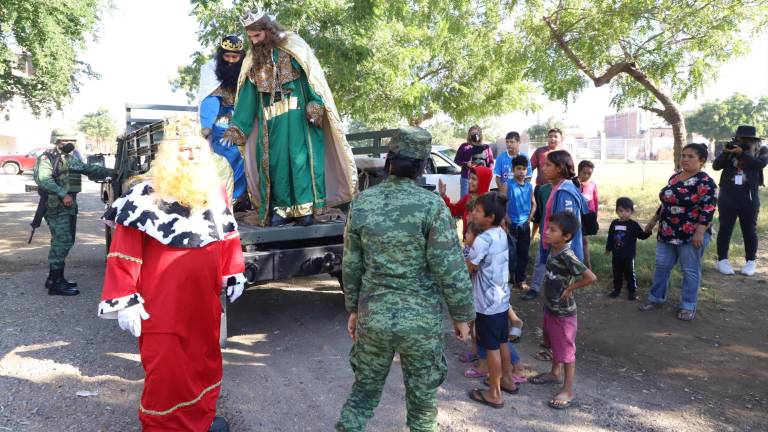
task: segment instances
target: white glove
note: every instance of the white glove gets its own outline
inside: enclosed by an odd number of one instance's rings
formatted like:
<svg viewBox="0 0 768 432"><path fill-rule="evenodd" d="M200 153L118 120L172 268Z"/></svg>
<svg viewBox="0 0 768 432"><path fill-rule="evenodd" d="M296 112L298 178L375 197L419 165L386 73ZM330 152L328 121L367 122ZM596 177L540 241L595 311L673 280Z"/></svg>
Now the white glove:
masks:
<svg viewBox="0 0 768 432"><path fill-rule="evenodd" d="M119 327L123 330L129 331L133 336L138 337L141 335L141 321L149 318L150 317L144 308L142 304L132 305L118 311L117 316Z"/></svg>
<svg viewBox="0 0 768 432"><path fill-rule="evenodd" d="M226 147L230 147L233 145L233 141L229 138L221 138L219 142L222 146Z"/></svg>
<svg viewBox="0 0 768 432"><path fill-rule="evenodd" d="M228 296L230 303L234 303L235 300L240 297L244 290L245 286L246 280L243 274L234 275L226 276L222 278L222 284L226 289L226 295Z"/></svg>

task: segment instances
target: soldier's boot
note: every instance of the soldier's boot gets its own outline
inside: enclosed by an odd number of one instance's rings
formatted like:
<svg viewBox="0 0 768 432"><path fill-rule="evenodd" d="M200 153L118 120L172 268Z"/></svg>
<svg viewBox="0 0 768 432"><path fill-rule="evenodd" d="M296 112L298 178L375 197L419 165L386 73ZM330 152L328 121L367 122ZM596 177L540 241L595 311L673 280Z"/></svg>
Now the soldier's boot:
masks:
<svg viewBox="0 0 768 432"><path fill-rule="evenodd" d="M45 288L50 289L52 288L54 282L54 278L52 276L55 270L51 269L45 283ZM63 268L62 271L62 279L69 288L75 288L79 285L75 282L66 280L63 275Z"/></svg>
<svg viewBox="0 0 768 432"><path fill-rule="evenodd" d="M74 296L79 294L79 290L76 289L69 286L63 278L63 269L59 269L55 270L51 270L51 273L49 277L52 281L48 291L48 295Z"/></svg>

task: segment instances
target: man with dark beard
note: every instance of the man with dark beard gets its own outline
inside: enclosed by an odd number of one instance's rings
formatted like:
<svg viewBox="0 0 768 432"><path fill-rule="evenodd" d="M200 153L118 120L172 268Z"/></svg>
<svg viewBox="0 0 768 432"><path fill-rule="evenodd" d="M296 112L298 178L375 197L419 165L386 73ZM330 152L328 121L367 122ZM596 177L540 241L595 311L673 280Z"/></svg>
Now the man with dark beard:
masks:
<svg viewBox="0 0 768 432"><path fill-rule="evenodd" d="M247 210L250 206L247 192L247 183L242 156L237 148L220 145L220 140L227 128L233 112L238 78L244 57L243 42L238 36L230 35L223 38L216 52L215 58L204 65L201 70L198 96L201 133L209 140L215 153L227 159L231 168L234 183L232 193L235 210Z"/></svg>
<svg viewBox="0 0 768 432"><path fill-rule="evenodd" d="M355 193L357 174L351 150L346 140L339 115L321 66L308 44L298 34L287 31L272 17L262 12L250 12L241 20L249 39L248 48L238 83L238 95L232 120L221 144L245 146L244 153L249 192L258 216L258 224L278 226L294 220L302 226L314 223L314 216L323 213L327 208L349 202Z"/></svg>

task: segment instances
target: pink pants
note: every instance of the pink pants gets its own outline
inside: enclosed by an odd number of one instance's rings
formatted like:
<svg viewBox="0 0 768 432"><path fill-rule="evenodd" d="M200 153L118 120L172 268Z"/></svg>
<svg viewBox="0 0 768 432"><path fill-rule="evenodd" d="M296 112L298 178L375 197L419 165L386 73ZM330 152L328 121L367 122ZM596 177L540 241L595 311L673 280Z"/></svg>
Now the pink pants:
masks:
<svg viewBox="0 0 768 432"><path fill-rule="evenodd" d="M577 316L559 317L544 309L543 331L544 343L549 346L553 354L554 361L561 363L571 363L575 362L576 347L575 342L577 330Z"/></svg>

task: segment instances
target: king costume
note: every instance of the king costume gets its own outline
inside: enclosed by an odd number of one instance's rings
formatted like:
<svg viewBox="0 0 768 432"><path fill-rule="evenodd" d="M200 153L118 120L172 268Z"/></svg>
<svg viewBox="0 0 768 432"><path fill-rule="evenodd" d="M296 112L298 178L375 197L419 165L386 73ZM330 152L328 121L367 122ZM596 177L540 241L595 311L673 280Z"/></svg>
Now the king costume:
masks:
<svg viewBox="0 0 768 432"><path fill-rule="evenodd" d="M222 288L245 284L244 263L236 221L229 209L223 188L219 198L209 203L206 209L195 211L175 201L168 202L157 196L150 181L143 181L130 188L126 194L114 202L106 218L114 221L115 227L107 260L103 291L97 314L103 318L117 318L121 310L142 304L150 317L144 321L138 341L145 379L139 410L139 417L144 431L208 431L213 421L222 378L222 359L219 342L222 309L219 296Z"/></svg>
<svg viewBox="0 0 768 432"><path fill-rule="evenodd" d="M244 147L245 167L252 204L258 212L259 225L267 225L272 214L284 219L299 218L321 214L326 208L350 202L356 191L357 173L351 149L347 143L333 97L321 67L309 45L297 34L286 31L284 40L272 52L272 61L260 69L255 66L252 50L248 49L240 75L233 117L224 138Z"/></svg>
<svg viewBox="0 0 768 432"><path fill-rule="evenodd" d="M234 68L239 75L241 62L234 63L227 65L223 57L223 53L235 53L239 55L242 62L243 54L243 42L235 36L226 36L222 41L216 53L216 57L205 64L200 71L200 80L198 88L198 109L200 125L203 136L210 141L212 150L217 154L226 158L231 168L234 183L231 198L236 200L247 196L247 183L242 156L238 148L223 146L220 141L228 127L234 110L236 87L236 75L231 86L227 86L217 74L217 66L224 62L223 67L218 68L226 73L226 66Z"/></svg>

